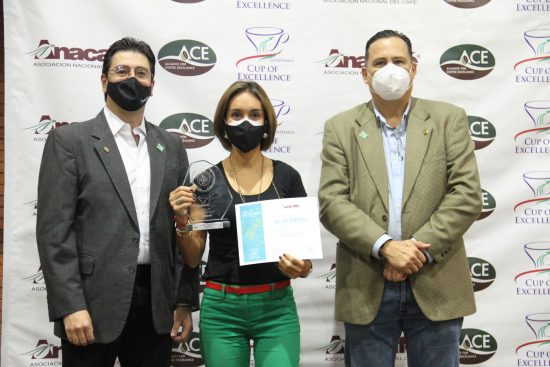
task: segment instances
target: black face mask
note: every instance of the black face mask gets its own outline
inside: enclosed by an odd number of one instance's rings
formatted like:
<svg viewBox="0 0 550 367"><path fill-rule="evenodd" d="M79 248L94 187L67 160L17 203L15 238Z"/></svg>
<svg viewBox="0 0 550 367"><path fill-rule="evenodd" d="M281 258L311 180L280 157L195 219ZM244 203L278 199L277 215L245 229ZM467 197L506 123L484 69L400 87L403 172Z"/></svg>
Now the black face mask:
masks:
<svg viewBox="0 0 550 367"><path fill-rule="evenodd" d="M225 131L230 142L234 146L242 152L246 153L252 150L257 147L260 143L263 136L264 132L266 132L266 125L259 126L255 126L251 124L247 119L238 125L225 125Z"/></svg>
<svg viewBox="0 0 550 367"><path fill-rule="evenodd" d="M132 77L115 83L108 81L107 89L107 93L118 106L124 110L129 111L135 111L144 106L151 94L151 86L144 86L139 83L136 78Z"/></svg>

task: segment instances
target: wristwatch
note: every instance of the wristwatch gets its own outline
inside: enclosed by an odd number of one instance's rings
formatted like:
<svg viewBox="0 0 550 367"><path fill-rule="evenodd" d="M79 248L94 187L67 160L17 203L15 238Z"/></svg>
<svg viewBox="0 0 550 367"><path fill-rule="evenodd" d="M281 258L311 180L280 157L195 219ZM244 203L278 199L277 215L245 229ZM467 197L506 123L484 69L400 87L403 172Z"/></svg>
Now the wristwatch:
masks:
<svg viewBox="0 0 550 367"><path fill-rule="evenodd" d="M304 260L304 262L306 262L310 264L310 268L307 274L303 276L300 277L302 278L306 278L312 273L313 267L311 260Z"/></svg>

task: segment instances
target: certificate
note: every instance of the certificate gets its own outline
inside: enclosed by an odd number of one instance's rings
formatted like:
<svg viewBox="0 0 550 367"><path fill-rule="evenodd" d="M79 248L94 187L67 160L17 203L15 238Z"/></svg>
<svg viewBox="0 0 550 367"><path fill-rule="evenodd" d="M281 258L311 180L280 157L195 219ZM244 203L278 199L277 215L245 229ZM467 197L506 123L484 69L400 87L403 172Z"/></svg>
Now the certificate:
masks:
<svg viewBox="0 0 550 367"><path fill-rule="evenodd" d="M281 255L288 254L300 259L317 259L322 258L322 246L321 241L318 202L316 197L301 197L270 200L235 205L240 265L246 265L271 262L278 262Z"/></svg>

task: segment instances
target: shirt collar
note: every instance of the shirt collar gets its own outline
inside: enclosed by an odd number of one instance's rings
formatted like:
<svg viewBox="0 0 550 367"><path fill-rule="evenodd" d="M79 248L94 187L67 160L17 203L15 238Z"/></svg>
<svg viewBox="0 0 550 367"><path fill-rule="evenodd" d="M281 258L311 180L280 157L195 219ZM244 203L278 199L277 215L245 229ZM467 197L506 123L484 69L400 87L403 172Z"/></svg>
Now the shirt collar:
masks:
<svg viewBox="0 0 550 367"><path fill-rule="evenodd" d="M407 119L411 104L411 100L410 99L402 117L401 122L395 129L400 130L400 131L406 128L406 125ZM373 105L375 115L377 119L381 122L382 126L385 126L386 128L393 129L387 122L385 118L378 110L373 100L372 106Z"/></svg>
<svg viewBox="0 0 550 367"><path fill-rule="evenodd" d="M126 128L130 130L130 125L122 120L117 116L106 106L104 108L104 113L108 124L113 136L121 132L121 130ZM144 119L143 117L140 125L133 129L136 133L136 129L141 135L147 136Z"/></svg>

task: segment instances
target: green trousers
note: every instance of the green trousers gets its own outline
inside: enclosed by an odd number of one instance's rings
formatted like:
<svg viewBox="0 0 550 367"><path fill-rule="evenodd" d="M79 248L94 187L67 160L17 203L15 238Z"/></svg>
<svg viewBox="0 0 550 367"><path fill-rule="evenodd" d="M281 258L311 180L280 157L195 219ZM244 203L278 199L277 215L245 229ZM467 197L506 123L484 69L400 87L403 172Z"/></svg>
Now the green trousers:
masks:
<svg viewBox="0 0 550 367"><path fill-rule="evenodd" d="M202 353L207 367L249 367L251 358L251 345L249 341L253 341L253 351L255 367L298 367L300 350L300 327L291 286L283 289L275 289L270 292L238 295L205 288L201 308L199 327Z"/></svg>

